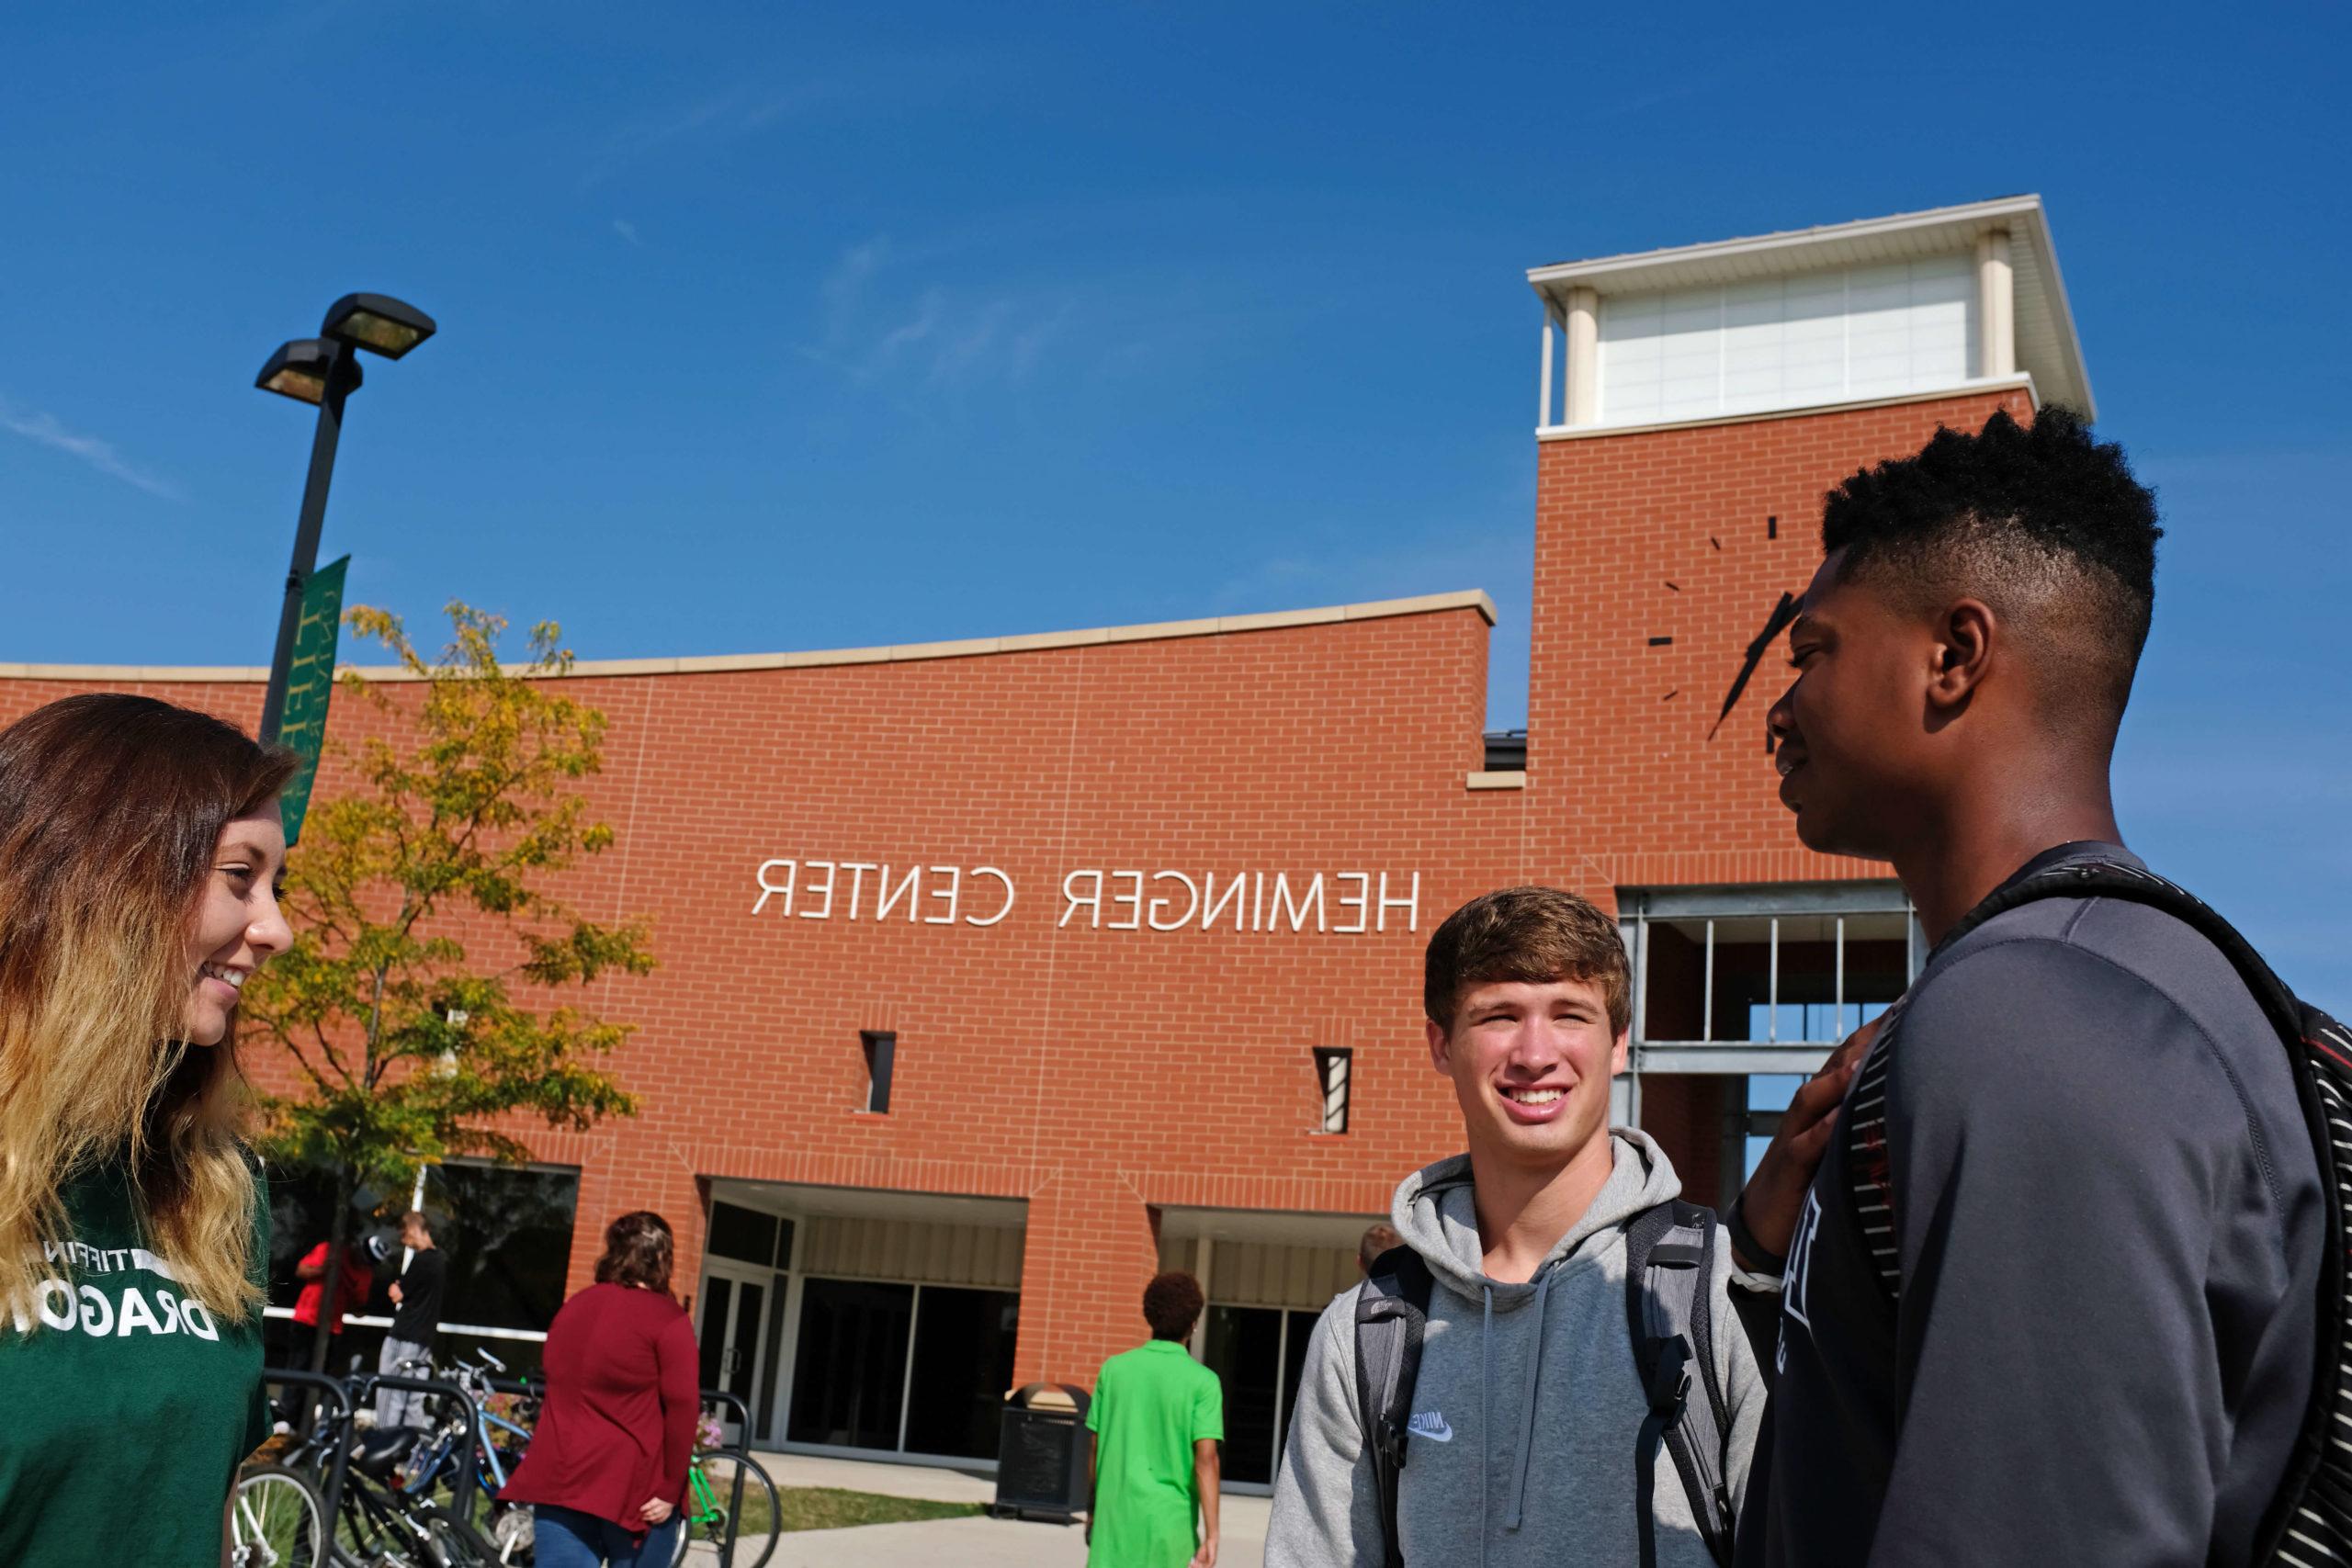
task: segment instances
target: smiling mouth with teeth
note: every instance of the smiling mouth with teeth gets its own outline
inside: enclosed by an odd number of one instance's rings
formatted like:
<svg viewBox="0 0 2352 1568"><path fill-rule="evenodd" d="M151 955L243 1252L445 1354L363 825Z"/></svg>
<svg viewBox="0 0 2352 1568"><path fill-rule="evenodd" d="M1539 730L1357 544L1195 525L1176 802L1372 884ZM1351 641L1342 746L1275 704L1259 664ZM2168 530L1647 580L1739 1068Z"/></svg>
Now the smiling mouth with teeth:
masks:
<svg viewBox="0 0 2352 1568"><path fill-rule="evenodd" d="M1557 1088L1506 1088L1502 1091L1506 1098L1525 1105L1543 1105L1551 1103L1563 1097L1566 1091Z"/></svg>
<svg viewBox="0 0 2352 1568"><path fill-rule="evenodd" d="M199 973L203 976L218 980L240 991L247 977L244 972L232 969L217 964L207 963L199 965Z"/></svg>

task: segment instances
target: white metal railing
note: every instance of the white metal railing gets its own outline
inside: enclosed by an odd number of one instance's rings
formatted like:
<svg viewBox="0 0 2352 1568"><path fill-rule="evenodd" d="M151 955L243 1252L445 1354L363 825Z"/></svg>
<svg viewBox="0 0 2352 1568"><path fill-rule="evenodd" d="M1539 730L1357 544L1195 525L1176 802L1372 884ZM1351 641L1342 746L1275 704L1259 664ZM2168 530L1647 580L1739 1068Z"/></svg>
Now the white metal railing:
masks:
<svg viewBox="0 0 2352 1568"><path fill-rule="evenodd" d="M437 1328L438 1334L502 1339L543 1344L548 1337L546 1332L482 1325L443 1323ZM389 1328L392 1321L391 1317L370 1314L345 1314L343 1321L347 1325L376 1328ZM265 1309L265 1317L291 1321L295 1308L272 1305Z"/></svg>

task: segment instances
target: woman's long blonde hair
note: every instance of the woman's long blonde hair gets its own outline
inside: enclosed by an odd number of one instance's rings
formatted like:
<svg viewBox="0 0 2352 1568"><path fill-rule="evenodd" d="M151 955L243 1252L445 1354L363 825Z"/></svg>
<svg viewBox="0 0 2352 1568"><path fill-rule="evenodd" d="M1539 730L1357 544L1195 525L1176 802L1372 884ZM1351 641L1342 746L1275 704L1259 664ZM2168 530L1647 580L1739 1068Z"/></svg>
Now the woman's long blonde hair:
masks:
<svg viewBox="0 0 2352 1568"><path fill-rule="evenodd" d="M189 957L190 924L226 823L266 806L291 776L295 760L213 717L146 697L104 693L54 701L0 731L0 1307L28 1302L70 1230L60 1192L77 1173L122 1160L147 1245L168 1261L182 1288L225 1321L243 1323L259 1308L264 1293L250 1279L254 1177L240 1135L247 1100L231 1035L214 1046L189 1046L177 1038L195 978ZM15 1322L37 1325L38 1313L18 1313Z"/></svg>

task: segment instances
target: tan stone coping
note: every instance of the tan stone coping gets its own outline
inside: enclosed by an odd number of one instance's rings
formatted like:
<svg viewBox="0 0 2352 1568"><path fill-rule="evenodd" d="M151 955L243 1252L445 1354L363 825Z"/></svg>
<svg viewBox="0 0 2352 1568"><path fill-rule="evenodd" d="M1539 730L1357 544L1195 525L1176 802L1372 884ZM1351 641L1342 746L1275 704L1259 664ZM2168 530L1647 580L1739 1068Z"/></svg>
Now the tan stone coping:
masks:
<svg viewBox="0 0 2352 1568"><path fill-rule="evenodd" d="M1469 772L1466 776L1466 787L1471 790L1517 790L1525 788L1527 775L1523 770Z"/></svg>
<svg viewBox="0 0 2352 1568"><path fill-rule="evenodd" d="M936 660L1119 643L1193 637L1473 609L1491 626L1498 619L1494 603L1482 589L1341 605L1121 626L873 648L764 654L702 656L578 661L570 671L574 678L723 672ZM266 667L105 666L0 663L0 679L134 682L261 682L268 677ZM402 681L414 678L402 669L343 667L373 681Z"/></svg>

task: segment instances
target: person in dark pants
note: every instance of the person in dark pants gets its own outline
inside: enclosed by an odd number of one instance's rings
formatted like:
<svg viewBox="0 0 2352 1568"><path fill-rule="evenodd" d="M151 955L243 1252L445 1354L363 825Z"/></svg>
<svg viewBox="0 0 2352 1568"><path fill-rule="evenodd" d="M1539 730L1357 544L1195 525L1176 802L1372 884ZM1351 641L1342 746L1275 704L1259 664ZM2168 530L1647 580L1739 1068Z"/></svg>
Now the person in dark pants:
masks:
<svg viewBox="0 0 2352 1568"><path fill-rule="evenodd" d="M379 1373L394 1375L408 1362L430 1363L442 1308L447 1258L437 1247L426 1215L413 1210L402 1215L401 1240L411 1254L401 1276L388 1289L396 1312L379 1351ZM429 1426L428 1395L415 1390L379 1389L377 1395L377 1425L380 1428ZM407 1375L430 1376L429 1371L412 1371Z"/></svg>
<svg viewBox="0 0 2352 1568"><path fill-rule="evenodd" d="M535 1505L535 1560L540 1568L656 1568L673 1560L700 1403L696 1344L689 1317L670 1294L674 1247L670 1225L657 1213L635 1211L611 1222L593 1287L566 1302L551 1325L544 1353L546 1389L541 1414L525 1459L500 1497Z"/></svg>
<svg viewBox="0 0 2352 1568"><path fill-rule="evenodd" d="M2157 513L2119 450L2054 407L2025 428L1998 413L1974 436L1941 430L1917 456L1854 475L1826 502L1822 562L1788 637L1796 680L1770 711L1782 800L1810 850L1893 863L1935 950L1871 1042L1782 1126L1824 1153L1809 1184L1758 1168L1732 1232L1749 1268L1782 1272L1779 1379L1737 1543L1742 1568L1898 1564L2245 1565L2288 1468L2312 1389L2324 1217L2320 1175L2285 1051L2223 953L2179 919L2126 898L2044 897L1966 924L1971 908L2023 876L2092 860L2134 868L2111 807L2109 764L2152 615ZM1841 1112L1811 1102L1851 1075ZM2198 627L2208 640L2248 628Z"/></svg>

